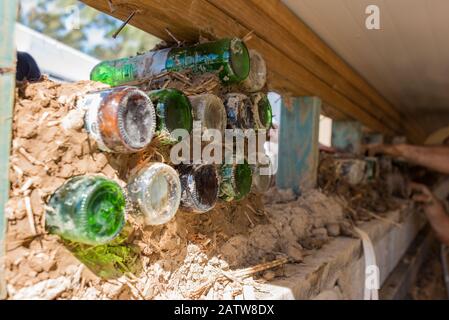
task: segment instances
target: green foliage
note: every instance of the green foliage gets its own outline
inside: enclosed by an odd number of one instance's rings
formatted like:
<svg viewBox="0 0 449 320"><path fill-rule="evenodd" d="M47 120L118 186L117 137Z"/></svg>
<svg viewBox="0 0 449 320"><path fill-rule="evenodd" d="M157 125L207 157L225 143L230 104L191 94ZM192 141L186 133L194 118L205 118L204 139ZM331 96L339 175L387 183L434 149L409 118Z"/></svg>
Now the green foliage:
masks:
<svg viewBox="0 0 449 320"><path fill-rule="evenodd" d="M134 55L138 52L142 52L152 49L159 39L140 30L128 24L121 32L117 39L113 39L112 35L123 22L100 12L76 0L21 0L22 11L19 16L19 22L35 30L51 37L85 53L102 60L119 58ZM80 28L73 28L75 26Z"/></svg>

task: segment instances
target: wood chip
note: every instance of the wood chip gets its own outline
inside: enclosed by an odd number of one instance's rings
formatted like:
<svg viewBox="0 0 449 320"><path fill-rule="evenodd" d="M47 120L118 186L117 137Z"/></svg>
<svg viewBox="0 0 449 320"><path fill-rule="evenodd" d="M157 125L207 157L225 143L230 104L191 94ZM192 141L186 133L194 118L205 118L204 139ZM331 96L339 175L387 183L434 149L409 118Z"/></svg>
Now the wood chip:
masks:
<svg viewBox="0 0 449 320"><path fill-rule="evenodd" d="M24 200L28 219L31 232L33 235L37 235L36 227L35 225L33 213L31 205L31 202L30 197L26 197Z"/></svg>

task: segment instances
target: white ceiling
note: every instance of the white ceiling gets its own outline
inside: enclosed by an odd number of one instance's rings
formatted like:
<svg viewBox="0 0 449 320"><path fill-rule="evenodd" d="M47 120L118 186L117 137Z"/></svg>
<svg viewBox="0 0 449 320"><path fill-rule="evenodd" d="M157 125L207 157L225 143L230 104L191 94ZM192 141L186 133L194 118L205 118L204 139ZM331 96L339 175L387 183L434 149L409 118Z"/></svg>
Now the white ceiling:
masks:
<svg viewBox="0 0 449 320"><path fill-rule="evenodd" d="M449 126L449 0L281 0L334 50L390 101L404 111L416 118L429 134L442 126ZM367 6L375 4L380 7L380 30L368 30L365 26L365 21L368 16L365 12Z"/></svg>

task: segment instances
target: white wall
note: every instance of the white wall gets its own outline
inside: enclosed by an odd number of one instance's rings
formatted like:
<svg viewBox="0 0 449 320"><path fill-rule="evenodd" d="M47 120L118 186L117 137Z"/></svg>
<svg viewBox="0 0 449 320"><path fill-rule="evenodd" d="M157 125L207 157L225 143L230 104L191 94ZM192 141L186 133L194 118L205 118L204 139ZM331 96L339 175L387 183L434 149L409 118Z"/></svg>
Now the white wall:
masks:
<svg viewBox="0 0 449 320"><path fill-rule="evenodd" d="M53 39L47 36L33 30L17 22L16 27L16 42L17 50L21 51L25 51L32 55L36 61L42 73L47 74L52 78L65 81L69 81L88 80L90 75L91 69L100 61L96 59Z"/></svg>

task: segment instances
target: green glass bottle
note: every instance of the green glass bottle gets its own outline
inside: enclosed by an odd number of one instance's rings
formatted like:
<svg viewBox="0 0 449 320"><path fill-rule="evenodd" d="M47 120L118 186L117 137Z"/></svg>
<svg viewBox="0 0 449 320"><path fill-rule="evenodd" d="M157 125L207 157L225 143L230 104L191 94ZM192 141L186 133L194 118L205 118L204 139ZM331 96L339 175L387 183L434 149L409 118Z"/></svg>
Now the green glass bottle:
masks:
<svg viewBox="0 0 449 320"><path fill-rule="evenodd" d="M234 164L225 164L221 166L220 172L221 180L219 196L222 200L229 202L234 200L238 201L241 200L247 196L251 189L252 181L252 171L249 165L245 159L244 163L240 164L232 163Z"/></svg>
<svg viewBox="0 0 449 320"><path fill-rule="evenodd" d="M125 209L126 203L125 196L120 186L115 182L99 176L78 176L70 179L55 192L49 200L46 212L46 228L50 233L58 235L65 239L91 245L97 245L104 244L115 238L123 228L125 220Z"/></svg>
<svg viewBox="0 0 449 320"><path fill-rule="evenodd" d="M148 94L155 107L156 113L156 132L158 135L169 136L175 129L182 129L186 130L190 133L192 131L193 125L192 107L188 98L180 91L176 89L162 89L149 92ZM168 136L167 140L172 140Z"/></svg>
<svg viewBox="0 0 449 320"><path fill-rule="evenodd" d="M264 93L259 92L251 95L250 97L251 101L251 108L252 112L251 113L253 121L254 129L259 130L269 130L272 125L272 108L268 98Z"/></svg>
<svg viewBox="0 0 449 320"><path fill-rule="evenodd" d="M182 48L169 48L155 51L151 51L138 56L102 62L95 66L91 72L91 80L105 83L113 86L138 81L158 74L165 71L178 71L189 69L196 73L216 72L224 83L237 83L246 79L250 70L250 56L247 47L240 39L235 38L233 39L222 39L217 41L199 44L194 46Z"/></svg>

